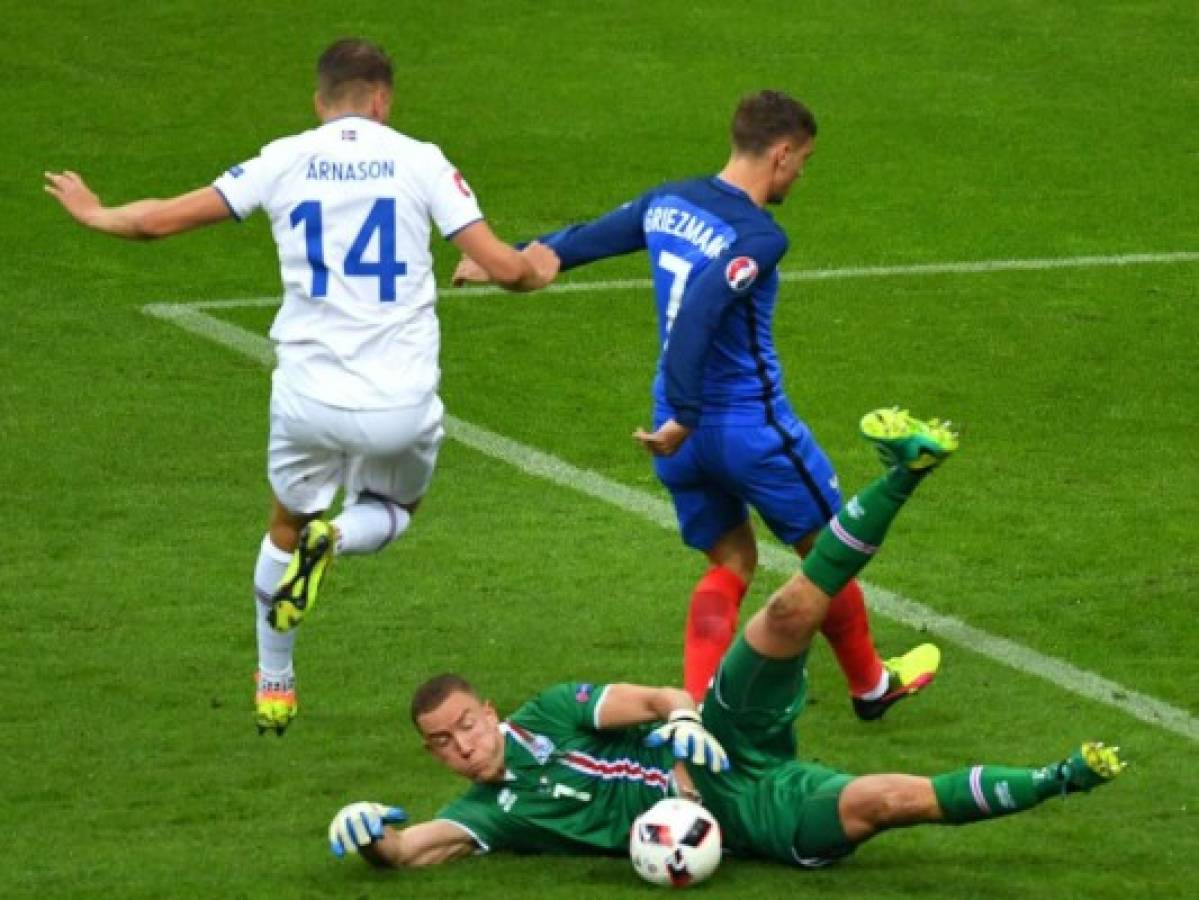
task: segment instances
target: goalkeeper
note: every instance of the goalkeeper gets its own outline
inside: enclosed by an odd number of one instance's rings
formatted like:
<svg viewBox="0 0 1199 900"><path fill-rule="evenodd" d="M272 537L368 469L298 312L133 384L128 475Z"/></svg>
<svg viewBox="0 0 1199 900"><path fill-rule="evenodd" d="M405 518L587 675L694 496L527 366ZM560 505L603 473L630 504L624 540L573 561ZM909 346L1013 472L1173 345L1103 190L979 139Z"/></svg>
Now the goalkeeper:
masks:
<svg viewBox="0 0 1199 900"><path fill-rule="evenodd" d="M887 829L923 823L965 824L1027 810L1052 797L1093 788L1115 778L1124 767L1116 749L1087 742L1062 761L1036 768L976 766L931 777L891 774L856 776L796 759L795 721L806 703L806 651L817 625L808 610L825 605L871 559L898 511L926 475L957 448L957 436L939 421L920 422L897 410L879 410L862 419L862 434L874 443L889 470L861 492L822 531L801 570L758 611L724 657L700 713L685 690L624 684L562 684L549 688L504 721L460 676L443 674L419 687L412 700L411 715L430 754L474 784L429 821L398 829L403 810L369 802L350 803L335 815L328 832L333 853L357 852L374 865L398 867L429 865L496 850L528 852L624 852L633 819L671 793L701 800L720 821L728 850L803 867L821 867L848 855L861 843Z"/></svg>

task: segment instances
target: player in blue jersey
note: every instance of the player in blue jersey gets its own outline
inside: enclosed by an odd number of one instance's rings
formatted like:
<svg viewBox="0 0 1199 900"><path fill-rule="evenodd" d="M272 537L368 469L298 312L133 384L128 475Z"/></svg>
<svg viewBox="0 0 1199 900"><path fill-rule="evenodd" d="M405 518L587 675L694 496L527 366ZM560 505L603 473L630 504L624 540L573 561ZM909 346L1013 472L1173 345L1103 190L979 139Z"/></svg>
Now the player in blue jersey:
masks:
<svg viewBox="0 0 1199 900"><path fill-rule="evenodd" d="M748 509L753 506L778 538L806 557L816 533L842 506L833 465L786 398L771 326L779 287L778 267L789 241L764 207L784 201L812 152L817 129L814 117L801 103L777 91L763 91L742 99L732 120L732 157L717 176L665 184L598 218L539 238L559 255L562 271L639 249L647 252L652 269L662 350L654 386L654 432L635 435L655 457L655 471L672 496L684 542L707 555L710 565L691 595L685 638L684 684L694 698L701 697L736 631L740 604L757 565L757 547ZM861 587L850 580L818 623L846 676L858 716L877 719L895 702L927 685L939 666L940 652L930 643L884 663L873 645ZM457 282L486 280L485 274L467 258L454 274Z"/></svg>
<svg viewBox="0 0 1199 900"><path fill-rule="evenodd" d="M461 676L443 675L425 682L414 694L410 711L428 752L472 786L429 820L396 830L405 817L401 809L367 801L349 804L335 815L328 831L333 853L359 852L373 864L397 867L431 865L495 850L555 853L624 852L633 819L671 792L701 800L720 822L726 850L801 867L821 867L851 854L858 845L888 829L923 823L966 824L1020 812L1067 793L1092 790L1119 775L1124 766L1117 749L1087 742L1062 761L1039 767L974 766L930 777L898 774L854 775L798 759L794 723L805 705L807 648L815 630L807 608L825 606L874 555L894 517L926 475L956 449L957 437L940 422L921 423L896 410L879 410L862 419L862 432L875 444L888 467L888 473L864 489L822 530L801 570L757 612L724 657L700 713L689 693L675 688L627 684L563 683L541 692L504 721Z"/></svg>

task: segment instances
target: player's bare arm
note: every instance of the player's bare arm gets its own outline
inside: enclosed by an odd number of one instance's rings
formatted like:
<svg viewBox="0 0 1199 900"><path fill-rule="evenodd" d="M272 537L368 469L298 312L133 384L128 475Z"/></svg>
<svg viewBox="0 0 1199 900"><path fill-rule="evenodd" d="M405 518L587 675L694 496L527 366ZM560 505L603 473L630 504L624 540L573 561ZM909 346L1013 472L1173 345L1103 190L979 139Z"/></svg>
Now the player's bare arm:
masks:
<svg viewBox="0 0 1199 900"><path fill-rule="evenodd" d="M664 721L677 710L696 711L696 704L685 691L671 687L654 687L624 683L609 685L598 712L598 724L601 729L613 729Z"/></svg>
<svg viewBox="0 0 1199 900"><path fill-rule="evenodd" d="M129 240L147 240L166 237L231 218L231 210L215 189L208 186L168 199L145 199L114 207L106 207L76 172L66 171L59 173L47 172L45 190L59 201L68 214L85 227Z"/></svg>
<svg viewBox="0 0 1199 900"><path fill-rule="evenodd" d="M400 829L385 827L383 837L359 849L360 855L374 866L396 868L428 866L446 863L465 858L473 854L477 848L472 838L460 827L446 820L436 820L417 824Z"/></svg>
<svg viewBox="0 0 1199 900"><path fill-rule="evenodd" d="M552 282L559 272L558 256L549 248L536 242L519 251L497 238L485 221L480 220L460 230L451 239L464 256L475 265L467 271L474 277L460 279L458 270L453 277L456 284L466 280L477 281L492 281L512 291L528 291L540 289Z"/></svg>
<svg viewBox="0 0 1199 900"><path fill-rule="evenodd" d="M527 257L542 274L546 284L555 280L560 268L560 261L556 253L546 245L535 242L522 249L521 255ZM455 287L467 284L487 284L492 282L492 278L483 267L468 256L463 256L457 265L450 281Z"/></svg>
<svg viewBox="0 0 1199 900"><path fill-rule="evenodd" d="M434 865L468 856L477 849L474 840L466 830L446 820L437 820L396 828L408 817L402 808L368 801L359 801L347 805L335 814L328 831L331 851L339 858L356 853L374 866L395 868Z"/></svg>

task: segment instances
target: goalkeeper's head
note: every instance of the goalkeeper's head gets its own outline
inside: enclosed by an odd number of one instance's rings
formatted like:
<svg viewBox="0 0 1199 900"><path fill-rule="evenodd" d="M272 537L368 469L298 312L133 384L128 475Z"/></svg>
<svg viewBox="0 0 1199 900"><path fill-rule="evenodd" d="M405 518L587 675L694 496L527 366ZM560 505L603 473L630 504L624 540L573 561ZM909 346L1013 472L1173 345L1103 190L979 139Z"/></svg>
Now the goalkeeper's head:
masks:
<svg viewBox="0 0 1199 900"><path fill-rule="evenodd" d="M778 204L785 199L794 181L802 175L804 165L811 154L817 130L815 118L804 104L782 92L774 90L764 90L742 97L734 114L731 127L733 159L741 159L770 170L768 202Z"/></svg>
<svg viewBox="0 0 1199 900"><path fill-rule="evenodd" d="M430 679L416 689L410 705L411 718L422 738L425 748L436 758L453 771L475 782L489 782L502 780L505 771L504 758L504 739L499 727L498 715L490 702L482 700L471 684L459 675L448 673Z"/></svg>
<svg viewBox="0 0 1199 900"><path fill-rule="evenodd" d="M390 59L382 49L373 43L357 38L343 38L334 42L320 56L317 63L317 87L315 102L318 117L323 121L349 114L358 114L383 123L389 118L393 88L393 71Z"/></svg>

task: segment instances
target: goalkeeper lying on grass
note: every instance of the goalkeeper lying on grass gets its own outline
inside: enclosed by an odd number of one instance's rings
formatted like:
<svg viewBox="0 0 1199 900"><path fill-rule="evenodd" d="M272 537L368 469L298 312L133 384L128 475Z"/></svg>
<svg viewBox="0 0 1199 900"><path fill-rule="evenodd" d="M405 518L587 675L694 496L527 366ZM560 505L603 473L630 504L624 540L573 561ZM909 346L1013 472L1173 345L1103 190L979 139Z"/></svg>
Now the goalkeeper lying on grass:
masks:
<svg viewBox="0 0 1199 900"><path fill-rule="evenodd" d="M918 824L967 824L1031 809L1047 799L1104 785L1124 770L1117 749L1086 742L1063 760L1038 768L976 766L931 777L895 774L856 776L796 759L795 721L806 703L806 651L830 598L863 568L877 550L893 518L924 478L957 448L957 437L943 422L920 422L897 410L879 410L862 419L862 434L875 444L888 472L854 497L820 534L802 568L756 613L725 656L699 713L686 691L626 684L565 683L547 689L505 720L459 675L440 675L419 687L410 710L427 749L450 769L474 783L428 822L395 829L406 817L401 809L370 802L351 803L336 814L328 830L333 853L357 852L373 864L397 867L436 864L495 849L529 852L624 852L633 819L671 792L698 799L717 816L730 851L805 867L824 866L850 854L859 844L888 829Z"/></svg>

